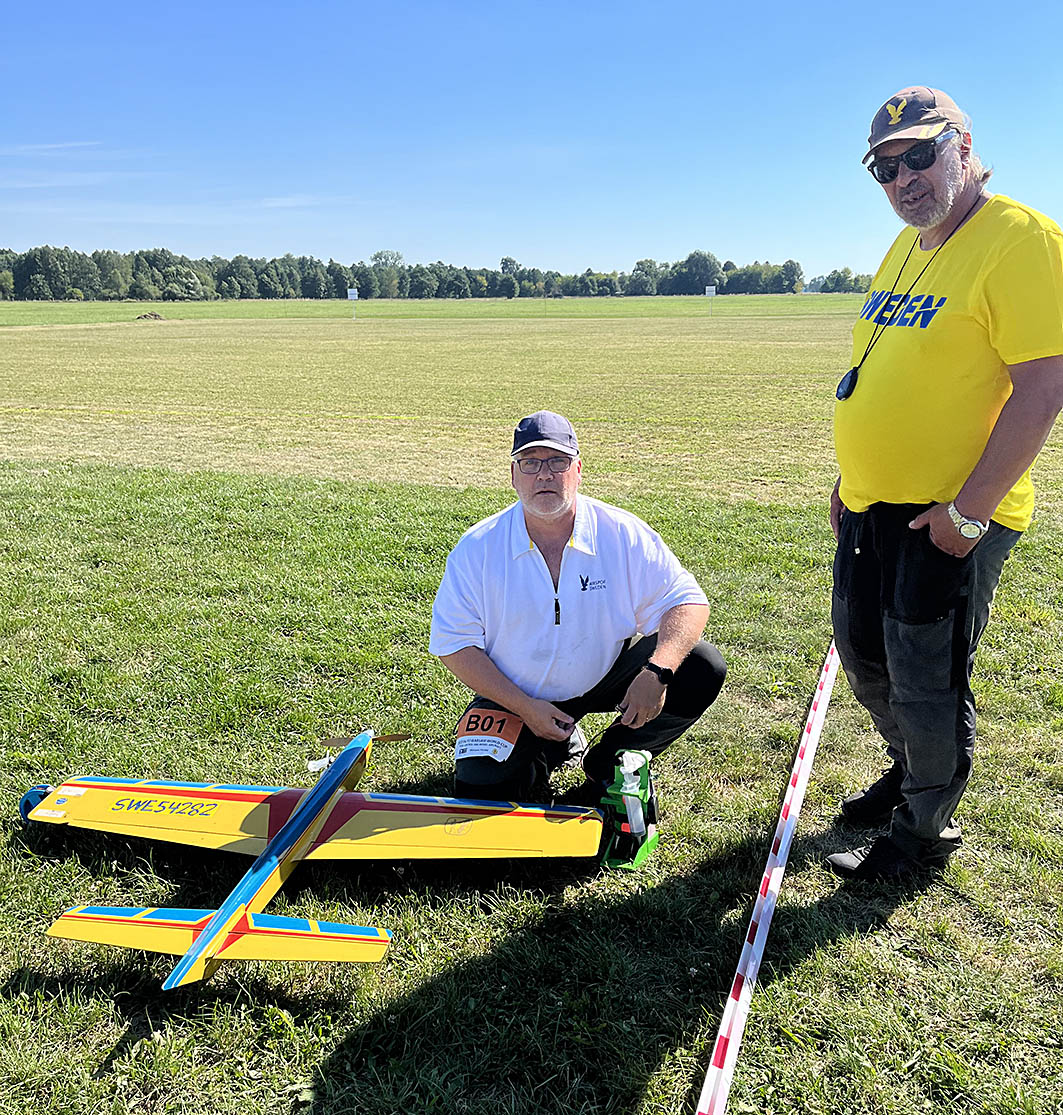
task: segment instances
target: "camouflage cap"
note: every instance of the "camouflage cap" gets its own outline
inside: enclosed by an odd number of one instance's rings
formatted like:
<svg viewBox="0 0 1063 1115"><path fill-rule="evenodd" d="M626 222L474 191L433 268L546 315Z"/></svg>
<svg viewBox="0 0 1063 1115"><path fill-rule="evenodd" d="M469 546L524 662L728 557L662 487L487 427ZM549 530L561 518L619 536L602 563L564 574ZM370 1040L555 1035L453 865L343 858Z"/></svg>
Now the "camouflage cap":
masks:
<svg viewBox="0 0 1063 1115"><path fill-rule="evenodd" d="M887 100L874 115L868 140L869 149L862 161L866 163L879 144L896 139L921 139L934 138L950 126L962 132L967 129L966 117L955 102L944 92L932 88L919 86L902 89Z"/></svg>

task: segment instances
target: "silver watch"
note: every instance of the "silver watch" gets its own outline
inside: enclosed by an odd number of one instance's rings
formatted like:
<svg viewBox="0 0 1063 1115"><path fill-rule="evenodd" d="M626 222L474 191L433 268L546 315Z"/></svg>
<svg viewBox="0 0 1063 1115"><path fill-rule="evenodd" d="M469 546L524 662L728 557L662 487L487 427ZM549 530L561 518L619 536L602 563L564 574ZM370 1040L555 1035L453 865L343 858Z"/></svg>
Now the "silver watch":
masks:
<svg viewBox="0 0 1063 1115"><path fill-rule="evenodd" d="M978 520L965 517L957 509L954 501L949 503L947 510L950 518L961 537L970 540L980 539L989 530L989 525Z"/></svg>

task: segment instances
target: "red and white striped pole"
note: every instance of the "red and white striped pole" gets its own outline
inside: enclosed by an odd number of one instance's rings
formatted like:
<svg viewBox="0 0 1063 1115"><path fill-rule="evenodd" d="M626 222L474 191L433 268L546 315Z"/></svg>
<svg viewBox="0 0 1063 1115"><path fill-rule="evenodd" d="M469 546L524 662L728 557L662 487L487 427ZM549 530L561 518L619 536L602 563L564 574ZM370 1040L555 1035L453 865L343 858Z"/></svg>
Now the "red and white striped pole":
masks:
<svg viewBox="0 0 1063 1115"><path fill-rule="evenodd" d="M756 981L796 826L839 665L837 651L832 641L822 668L787 787L774 837L732 986L725 1008L697 1108L697 1115L724 1115L734 1071Z"/></svg>

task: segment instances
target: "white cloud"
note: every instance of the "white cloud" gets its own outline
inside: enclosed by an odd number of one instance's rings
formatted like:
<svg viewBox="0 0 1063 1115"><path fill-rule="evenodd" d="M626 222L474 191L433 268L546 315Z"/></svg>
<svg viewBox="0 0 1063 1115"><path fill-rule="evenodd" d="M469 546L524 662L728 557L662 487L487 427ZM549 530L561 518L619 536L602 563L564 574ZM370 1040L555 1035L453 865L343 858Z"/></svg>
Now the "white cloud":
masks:
<svg viewBox="0 0 1063 1115"><path fill-rule="evenodd" d="M69 142L32 144L22 144L5 147L0 147L0 156L9 157L58 154L90 148L96 148L102 145L101 141L73 141Z"/></svg>
<svg viewBox="0 0 1063 1115"><path fill-rule="evenodd" d="M25 171L0 176L0 190L41 190L79 188L99 185L137 178L147 177L148 172L119 171L96 171L53 173L34 171Z"/></svg>

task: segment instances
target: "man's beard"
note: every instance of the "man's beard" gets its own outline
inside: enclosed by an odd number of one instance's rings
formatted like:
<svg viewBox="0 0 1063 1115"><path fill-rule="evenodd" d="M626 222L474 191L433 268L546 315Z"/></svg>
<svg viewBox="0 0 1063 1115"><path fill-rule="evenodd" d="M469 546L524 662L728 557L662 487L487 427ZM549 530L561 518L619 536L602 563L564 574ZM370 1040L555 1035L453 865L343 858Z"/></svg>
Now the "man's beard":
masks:
<svg viewBox="0 0 1063 1115"><path fill-rule="evenodd" d="M896 210L903 221L921 231L935 228L946 220L963 189L964 179L962 164L958 160L949 162L940 194L935 196L931 207L906 216L901 208ZM898 198L898 204L904 199L902 194ZM918 186L914 189L920 189L925 187Z"/></svg>
<svg viewBox="0 0 1063 1115"><path fill-rule="evenodd" d="M533 501L535 492L529 493L526 498L518 494L522 507L534 518L544 521L551 521L561 518L572 511L576 498L576 492L574 491L569 494L557 493L557 501L551 509L545 511L537 506Z"/></svg>

